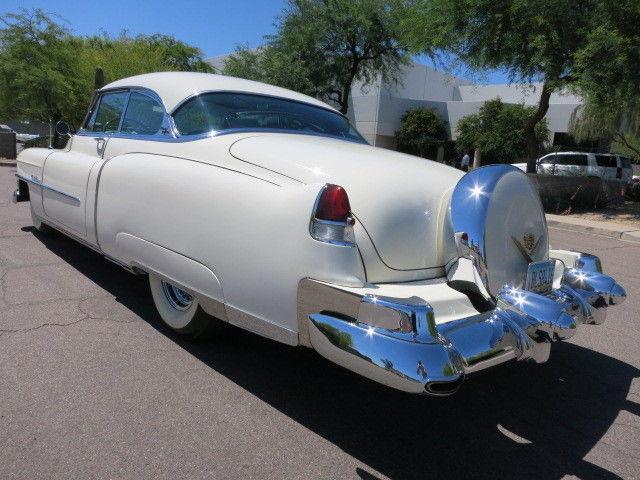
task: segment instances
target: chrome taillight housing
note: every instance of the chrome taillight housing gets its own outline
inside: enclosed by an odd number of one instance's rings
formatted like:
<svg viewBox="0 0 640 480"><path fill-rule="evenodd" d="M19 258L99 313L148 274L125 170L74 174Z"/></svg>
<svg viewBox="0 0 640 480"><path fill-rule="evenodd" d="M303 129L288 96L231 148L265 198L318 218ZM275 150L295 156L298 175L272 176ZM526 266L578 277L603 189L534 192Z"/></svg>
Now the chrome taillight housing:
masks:
<svg viewBox="0 0 640 480"><path fill-rule="evenodd" d="M348 196L343 187L331 184L326 184L319 193L314 206L310 224L310 233L313 238L319 241L341 246L355 246L355 236L353 228L355 221L351 214L351 210Z"/></svg>

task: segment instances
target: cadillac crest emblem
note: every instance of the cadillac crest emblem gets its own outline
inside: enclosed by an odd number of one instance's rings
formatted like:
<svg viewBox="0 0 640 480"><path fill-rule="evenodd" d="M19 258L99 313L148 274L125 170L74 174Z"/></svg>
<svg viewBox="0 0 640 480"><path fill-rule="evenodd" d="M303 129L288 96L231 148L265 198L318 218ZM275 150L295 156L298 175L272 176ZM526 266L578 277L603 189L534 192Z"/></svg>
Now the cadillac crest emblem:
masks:
<svg viewBox="0 0 640 480"><path fill-rule="evenodd" d="M522 241L522 245L528 254L531 254L535 248L536 247L536 243L534 234L530 233L525 233L523 236Z"/></svg>

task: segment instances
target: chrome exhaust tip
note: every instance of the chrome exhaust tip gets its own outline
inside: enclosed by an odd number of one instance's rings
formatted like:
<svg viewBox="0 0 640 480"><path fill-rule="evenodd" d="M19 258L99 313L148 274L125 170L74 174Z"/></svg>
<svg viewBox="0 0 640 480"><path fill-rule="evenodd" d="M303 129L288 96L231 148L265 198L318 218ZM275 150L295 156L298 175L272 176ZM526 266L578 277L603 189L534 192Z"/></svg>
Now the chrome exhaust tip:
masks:
<svg viewBox="0 0 640 480"><path fill-rule="evenodd" d="M451 395L457 392L460 387L464 382L465 376L461 374L458 378L450 381L435 381L425 384L425 392L430 395L437 396L446 396Z"/></svg>

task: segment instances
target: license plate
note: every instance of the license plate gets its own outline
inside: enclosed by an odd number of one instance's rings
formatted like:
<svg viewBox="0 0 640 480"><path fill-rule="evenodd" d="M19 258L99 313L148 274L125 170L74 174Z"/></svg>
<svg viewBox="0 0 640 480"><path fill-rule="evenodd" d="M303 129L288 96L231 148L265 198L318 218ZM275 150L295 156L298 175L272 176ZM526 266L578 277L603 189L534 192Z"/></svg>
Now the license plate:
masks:
<svg viewBox="0 0 640 480"><path fill-rule="evenodd" d="M537 293L543 293L551 291L554 277L555 265L555 261L542 261L529 264L526 279L525 289Z"/></svg>

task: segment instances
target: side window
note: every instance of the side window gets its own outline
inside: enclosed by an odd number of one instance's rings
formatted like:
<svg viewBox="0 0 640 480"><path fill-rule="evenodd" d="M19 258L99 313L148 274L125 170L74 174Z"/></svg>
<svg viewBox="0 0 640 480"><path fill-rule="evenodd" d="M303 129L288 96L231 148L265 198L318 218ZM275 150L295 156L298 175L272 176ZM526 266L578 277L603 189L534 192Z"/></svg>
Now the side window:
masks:
<svg viewBox="0 0 640 480"><path fill-rule="evenodd" d="M614 156L604 155L595 155L597 165L601 167L617 167L617 164L616 159Z"/></svg>
<svg viewBox="0 0 640 480"><path fill-rule="evenodd" d="M125 133L145 135L151 135L157 133L161 127L164 115L164 109L160 103L151 97L137 92L132 92L126 110L120 131Z"/></svg>
<svg viewBox="0 0 640 480"><path fill-rule="evenodd" d="M631 163L629 158L624 157L620 157L621 163L622 168L626 169L630 169L632 168Z"/></svg>
<svg viewBox="0 0 640 480"><path fill-rule="evenodd" d="M114 132L118 131L121 116L128 96L128 92L116 92L112 93L107 93L102 95L95 113L89 120L87 129L94 132Z"/></svg>
<svg viewBox="0 0 640 480"><path fill-rule="evenodd" d="M581 154L577 155L573 154L568 154L566 155L557 155L557 164L561 165L582 166L588 166L587 155Z"/></svg>
<svg viewBox="0 0 640 480"><path fill-rule="evenodd" d="M210 124L210 120L204 107L201 97L197 97L189 101L179 108L177 112L173 115L176 128L183 135L194 135L206 133L212 130Z"/></svg>

